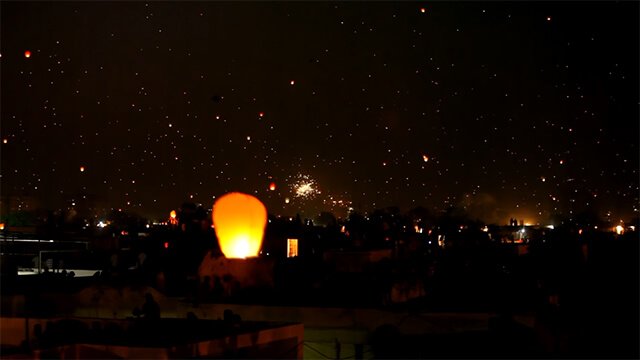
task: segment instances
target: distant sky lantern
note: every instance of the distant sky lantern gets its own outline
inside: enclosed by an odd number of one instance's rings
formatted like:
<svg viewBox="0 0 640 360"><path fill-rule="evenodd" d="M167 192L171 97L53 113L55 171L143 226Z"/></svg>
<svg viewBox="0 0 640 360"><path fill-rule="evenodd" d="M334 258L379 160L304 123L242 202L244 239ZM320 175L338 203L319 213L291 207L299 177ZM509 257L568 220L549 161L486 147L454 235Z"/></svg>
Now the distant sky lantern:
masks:
<svg viewBox="0 0 640 360"><path fill-rule="evenodd" d="M425 155L421 156L423 157L423 161L426 162L430 161L429 160L429 156Z"/></svg>
<svg viewBox="0 0 640 360"><path fill-rule="evenodd" d="M24 53L24 57L26 58L30 58L31 56L31 52L28 50L27 49Z"/></svg>
<svg viewBox="0 0 640 360"><path fill-rule="evenodd" d="M259 117L263 117L264 116L264 112L259 112L258 116L259 114Z"/></svg>
<svg viewBox="0 0 640 360"><path fill-rule="evenodd" d="M421 8L420 11L422 13L426 13L426 8Z"/></svg>
<svg viewBox="0 0 640 360"><path fill-rule="evenodd" d="M79 172L84 172L85 171L85 167L84 166L80 166L79 170L81 171Z"/></svg>
<svg viewBox="0 0 640 360"><path fill-rule="evenodd" d="M291 80L290 83L290 85L295 85L295 81L293 80Z"/></svg>
<svg viewBox="0 0 640 360"><path fill-rule="evenodd" d="M239 258L256 257L259 253L267 220L267 211L262 202L253 196L247 194L236 192L226 194L218 199L214 204L212 216L215 230L221 250L226 258Z"/></svg>
<svg viewBox="0 0 640 360"><path fill-rule="evenodd" d="M285 203L288 204L289 204L290 200L288 197L286 198L285 199Z"/></svg>
<svg viewBox="0 0 640 360"><path fill-rule="evenodd" d="M276 185L275 182L271 182L269 186L269 190L274 191L276 189Z"/></svg>
<svg viewBox="0 0 640 360"><path fill-rule="evenodd" d="M177 214L175 210L172 210L170 213L170 217L169 221L171 225L177 225Z"/></svg>

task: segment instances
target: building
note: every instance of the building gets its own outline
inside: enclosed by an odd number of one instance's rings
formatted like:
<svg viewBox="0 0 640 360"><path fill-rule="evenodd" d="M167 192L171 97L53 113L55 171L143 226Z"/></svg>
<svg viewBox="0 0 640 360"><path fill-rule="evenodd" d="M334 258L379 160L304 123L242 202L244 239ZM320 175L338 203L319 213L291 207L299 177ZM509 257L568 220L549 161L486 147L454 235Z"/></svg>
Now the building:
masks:
<svg viewBox="0 0 640 360"><path fill-rule="evenodd" d="M299 323L252 321L237 321L232 318L221 320L202 320L192 317L184 319L171 318L155 319L106 319L73 317L59 318L26 318L4 317L0 318L0 326L2 333L3 358L24 358L28 356L35 359L50 358L83 359L94 359L117 358L128 359L141 358L146 359L191 358L195 357L216 358L245 358L302 359L303 325Z"/></svg>

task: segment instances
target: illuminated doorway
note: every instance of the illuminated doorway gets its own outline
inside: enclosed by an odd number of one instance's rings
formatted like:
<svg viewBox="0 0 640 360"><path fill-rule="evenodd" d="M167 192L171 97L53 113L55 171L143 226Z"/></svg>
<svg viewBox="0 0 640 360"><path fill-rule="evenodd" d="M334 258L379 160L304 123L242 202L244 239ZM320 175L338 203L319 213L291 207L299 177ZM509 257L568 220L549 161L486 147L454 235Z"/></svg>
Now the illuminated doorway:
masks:
<svg viewBox="0 0 640 360"><path fill-rule="evenodd" d="M287 239L287 258L299 256L298 255L298 239Z"/></svg>

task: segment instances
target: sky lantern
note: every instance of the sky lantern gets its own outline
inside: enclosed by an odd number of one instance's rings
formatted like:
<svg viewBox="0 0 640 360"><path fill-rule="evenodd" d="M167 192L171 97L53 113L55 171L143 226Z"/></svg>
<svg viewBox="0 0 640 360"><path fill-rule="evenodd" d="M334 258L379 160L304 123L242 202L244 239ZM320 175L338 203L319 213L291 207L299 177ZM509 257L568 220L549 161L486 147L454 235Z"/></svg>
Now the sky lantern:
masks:
<svg viewBox="0 0 640 360"><path fill-rule="evenodd" d="M221 250L226 258L239 258L256 257L259 253L267 220L267 212L266 208L259 199L251 195L237 192L232 192L221 197L214 203L212 216L215 230Z"/></svg>
<svg viewBox="0 0 640 360"><path fill-rule="evenodd" d="M259 112L259 114L258 114L260 118L264 117L264 112Z"/></svg>
<svg viewBox="0 0 640 360"><path fill-rule="evenodd" d="M175 210L171 210L170 215L170 217L169 221L171 225L176 225L177 223L177 214Z"/></svg>
<svg viewBox="0 0 640 360"><path fill-rule="evenodd" d="M84 166L80 166L79 170L81 171L79 172L84 172L85 171L85 167Z"/></svg>
<svg viewBox="0 0 640 360"><path fill-rule="evenodd" d="M26 58L30 58L31 56L31 52L28 50L27 49L24 53L24 57Z"/></svg>
<svg viewBox="0 0 640 360"><path fill-rule="evenodd" d="M275 182L271 182L269 186L269 190L274 191L276 189L276 185Z"/></svg>

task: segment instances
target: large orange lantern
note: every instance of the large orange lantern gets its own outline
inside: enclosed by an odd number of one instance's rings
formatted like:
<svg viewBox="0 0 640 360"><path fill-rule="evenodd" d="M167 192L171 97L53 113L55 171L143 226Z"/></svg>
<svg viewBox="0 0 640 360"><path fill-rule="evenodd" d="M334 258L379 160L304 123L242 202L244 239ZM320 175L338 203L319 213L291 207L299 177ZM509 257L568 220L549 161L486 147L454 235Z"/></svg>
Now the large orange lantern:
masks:
<svg viewBox="0 0 640 360"><path fill-rule="evenodd" d="M256 257L259 253L267 220L267 211L262 202L253 196L246 194L237 192L233 192L220 197L214 204L212 217L215 230L221 250L226 258L239 258Z"/></svg>

